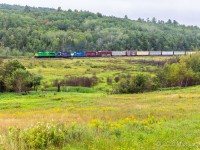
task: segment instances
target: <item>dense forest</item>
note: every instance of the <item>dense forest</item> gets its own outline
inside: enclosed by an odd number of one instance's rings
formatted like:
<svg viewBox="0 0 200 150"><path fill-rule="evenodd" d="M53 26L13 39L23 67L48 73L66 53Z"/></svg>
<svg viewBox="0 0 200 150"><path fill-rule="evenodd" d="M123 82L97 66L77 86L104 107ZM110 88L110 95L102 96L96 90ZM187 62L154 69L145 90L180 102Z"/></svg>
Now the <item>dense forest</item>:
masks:
<svg viewBox="0 0 200 150"><path fill-rule="evenodd" d="M71 10L63 11L60 6L58 9L42 8L38 8L26 6L24 7L16 5L12 5L0 4L0 55L2 56L11 54L14 55L21 55L38 51L84 51L115 50L195 50L200 48L200 29L196 26L189 26L181 25L175 20L162 21L155 18L149 19L143 19L139 18L135 21L131 20L126 16L123 18L118 18L111 16L105 16L100 13L93 13L86 11Z"/></svg>

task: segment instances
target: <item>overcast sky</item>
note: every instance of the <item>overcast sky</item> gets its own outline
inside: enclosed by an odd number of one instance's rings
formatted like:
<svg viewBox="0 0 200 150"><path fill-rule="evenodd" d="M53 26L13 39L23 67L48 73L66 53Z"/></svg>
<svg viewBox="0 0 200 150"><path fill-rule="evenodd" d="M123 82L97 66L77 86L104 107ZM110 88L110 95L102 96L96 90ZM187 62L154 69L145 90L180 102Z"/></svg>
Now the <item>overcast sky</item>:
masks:
<svg viewBox="0 0 200 150"><path fill-rule="evenodd" d="M135 20L140 17L145 19L155 17L160 20L165 20L165 21L169 19L176 20L181 24L192 25L198 25L200 28L200 0L0 0L0 3L12 4L16 4L24 6L26 5L30 6L41 7L45 7L56 8L60 7L64 10L72 9L83 10L88 10L92 12L99 12L105 15L111 16L122 17L126 15L131 19Z"/></svg>

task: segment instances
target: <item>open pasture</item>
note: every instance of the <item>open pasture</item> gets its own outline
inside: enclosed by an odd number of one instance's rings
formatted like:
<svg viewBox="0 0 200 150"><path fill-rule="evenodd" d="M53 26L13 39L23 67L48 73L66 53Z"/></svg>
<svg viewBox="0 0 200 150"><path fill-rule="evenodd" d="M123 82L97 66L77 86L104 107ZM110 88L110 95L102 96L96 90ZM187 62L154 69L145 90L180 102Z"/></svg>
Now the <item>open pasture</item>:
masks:
<svg viewBox="0 0 200 150"><path fill-rule="evenodd" d="M38 92L33 91L25 95L13 93L0 93L0 148L3 149L94 149L152 149L200 149L200 86L185 88L164 89L161 91L150 92L138 94L122 94L111 95L100 89L104 88L110 88L106 81L106 77L118 74L128 73L132 74L141 72L154 75L154 71L160 66L162 66L162 62L170 57L148 57L142 58L138 57L136 58L124 58L120 59L116 58L80 59L65 59L61 60L53 59L40 59L20 60L30 72L43 76L43 83L48 83L51 87L52 80L64 78L66 76L80 75L91 76L94 74L99 78L103 78L100 83L90 89L96 89L92 92L63 92L57 93L56 90L46 91L42 84ZM52 129L54 134L53 143L50 139L46 142L44 137L49 134L47 128ZM60 124L66 125L64 127L58 125ZM36 131L43 133L39 135ZM41 140L35 140L34 137Z"/></svg>
<svg viewBox="0 0 200 150"><path fill-rule="evenodd" d="M131 75L139 73L145 73L153 75L154 71L159 67L162 67L167 60L177 57L158 57L156 56L152 57L148 56L146 57L131 57L97 58L85 58L63 59L25 59L19 60L30 72L43 77L42 84L43 88L52 86L52 80L61 80L70 77L79 76L83 76L88 77L97 76L99 80L98 84L94 88L101 91L105 91L111 88L111 86L107 85L106 80L108 78L112 78L113 81L115 77L121 75L127 75L127 74Z"/></svg>
<svg viewBox="0 0 200 150"><path fill-rule="evenodd" d="M1 94L0 109L0 121L1 135L7 135L9 127L13 126L22 129L26 128L39 122L45 123L54 122L69 125L76 123L84 130L84 127L88 127L88 134L95 137L90 137L91 139L68 144L71 148L80 149L111 149L115 147L121 149L126 148L135 149L152 149L172 149L194 149L199 148L200 116L199 109L200 111L200 87L191 87L193 88L160 91L142 94L120 95L108 95L101 93L83 93L59 93L55 94L51 92L32 92L28 95L10 94L7 93ZM107 124L111 124L114 128L112 132L110 128L107 128ZM133 127L129 126L134 122L138 123ZM3 145L7 144L2 138ZM133 122L131 122L131 118L135 118ZM95 132L94 135L89 132ZM140 122L142 126L140 128Z"/></svg>

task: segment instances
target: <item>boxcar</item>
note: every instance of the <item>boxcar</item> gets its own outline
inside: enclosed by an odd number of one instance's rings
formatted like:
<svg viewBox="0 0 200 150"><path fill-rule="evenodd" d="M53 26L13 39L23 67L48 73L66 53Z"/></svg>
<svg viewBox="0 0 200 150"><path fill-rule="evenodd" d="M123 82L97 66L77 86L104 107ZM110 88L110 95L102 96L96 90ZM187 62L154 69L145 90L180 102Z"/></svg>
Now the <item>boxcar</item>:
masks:
<svg viewBox="0 0 200 150"><path fill-rule="evenodd" d="M100 57L100 56L99 52L85 52L85 56L88 57Z"/></svg>
<svg viewBox="0 0 200 150"><path fill-rule="evenodd" d="M126 56L126 51L112 51L112 56Z"/></svg>
<svg viewBox="0 0 200 150"><path fill-rule="evenodd" d="M162 51L162 55L165 56L173 56L174 55L173 51Z"/></svg>
<svg viewBox="0 0 200 150"><path fill-rule="evenodd" d="M161 51L150 51L149 54L151 56L161 56Z"/></svg>
<svg viewBox="0 0 200 150"><path fill-rule="evenodd" d="M108 57L112 56L112 51L99 51L100 58L101 57Z"/></svg>
<svg viewBox="0 0 200 150"><path fill-rule="evenodd" d="M186 53L186 51L174 51L174 54L175 56L180 55L185 55Z"/></svg>
<svg viewBox="0 0 200 150"><path fill-rule="evenodd" d="M129 50L131 51L126 51L126 55L129 56L136 56L137 55L137 51Z"/></svg>
<svg viewBox="0 0 200 150"><path fill-rule="evenodd" d="M137 56L148 56L149 55L149 51L137 51Z"/></svg>

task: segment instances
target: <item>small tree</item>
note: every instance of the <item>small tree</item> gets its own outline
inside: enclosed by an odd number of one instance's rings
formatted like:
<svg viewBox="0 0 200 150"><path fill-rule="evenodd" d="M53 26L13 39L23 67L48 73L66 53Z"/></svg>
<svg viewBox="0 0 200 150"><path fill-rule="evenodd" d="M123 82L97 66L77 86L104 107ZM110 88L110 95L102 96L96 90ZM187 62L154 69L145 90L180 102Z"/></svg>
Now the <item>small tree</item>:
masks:
<svg viewBox="0 0 200 150"><path fill-rule="evenodd" d="M126 15L123 17L126 19L128 19L128 16Z"/></svg>
<svg viewBox="0 0 200 150"><path fill-rule="evenodd" d="M152 83L153 81L150 82L150 80L148 76L142 74L138 74L138 75L128 78L125 78L121 79L116 89L115 88L117 94L118 93L140 93L146 91L152 90L152 85L153 85Z"/></svg>
<svg viewBox="0 0 200 150"><path fill-rule="evenodd" d="M194 72L200 72L200 53L196 53L193 55L189 55L181 58L181 62L187 63L186 64L187 68L191 68Z"/></svg>
<svg viewBox="0 0 200 150"><path fill-rule="evenodd" d="M41 77L35 77L35 76L30 74L22 64L16 60L12 61L9 61L6 63L2 65L0 75L0 91L10 91L21 92L29 90L33 87L31 86L33 86L35 90L39 84L40 86L40 83Z"/></svg>
<svg viewBox="0 0 200 150"><path fill-rule="evenodd" d="M185 62L181 62L179 63L175 63L171 65L167 64L163 67L165 68L160 69L158 73L157 72L158 82L160 83L162 87L172 87L181 86L181 87L185 86L189 86L199 84L200 80L195 72L190 68L188 68Z"/></svg>
<svg viewBox="0 0 200 150"><path fill-rule="evenodd" d="M112 77L107 77L107 83L108 85L112 85Z"/></svg>
<svg viewBox="0 0 200 150"><path fill-rule="evenodd" d="M61 7L59 7L58 6L57 11L62 11Z"/></svg>
<svg viewBox="0 0 200 150"><path fill-rule="evenodd" d="M37 91L38 87L41 83L42 77L40 76L33 76L32 79L31 83L32 82L33 89L36 91Z"/></svg>
<svg viewBox="0 0 200 150"><path fill-rule="evenodd" d="M26 69L19 61L15 60L11 61L6 62L8 63L3 64L1 71L1 73L0 74L1 74L3 78L10 77L11 77L13 72L16 71L16 70L22 68L20 69L26 70Z"/></svg>
<svg viewBox="0 0 200 150"><path fill-rule="evenodd" d="M29 90L31 87L31 75L28 71L21 69L17 69L17 70L13 72L11 80L11 84L12 90L13 88L15 92L21 92Z"/></svg>
<svg viewBox="0 0 200 150"><path fill-rule="evenodd" d="M143 92L148 89L148 84L147 83L148 81L147 76L146 76L142 74L137 74L139 75L136 75L134 79L133 79L131 83L132 91L132 92L136 93Z"/></svg>
<svg viewBox="0 0 200 150"><path fill-rule="evenodd" d="M29 13L31 11L30 7L26 5L24 9L25 14L26 13Z"/></svg>

